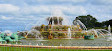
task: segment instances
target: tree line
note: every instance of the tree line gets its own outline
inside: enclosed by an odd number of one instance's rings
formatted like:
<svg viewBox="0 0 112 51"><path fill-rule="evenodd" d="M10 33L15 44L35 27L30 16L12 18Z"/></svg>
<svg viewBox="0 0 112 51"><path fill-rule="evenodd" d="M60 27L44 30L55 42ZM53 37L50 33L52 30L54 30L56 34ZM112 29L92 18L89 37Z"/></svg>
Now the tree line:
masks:
<svg viewBox="0 0 112 51"><path fill-rule="evenodd" d="M98 20L94 17L91 15L83 15L85 16L80 16L76 17L74 21L73 22L76 20L80 20L87 28L103 28L107 29L107 28L109 25L112 26L112 19L100 22L98 22Z"/></svg>

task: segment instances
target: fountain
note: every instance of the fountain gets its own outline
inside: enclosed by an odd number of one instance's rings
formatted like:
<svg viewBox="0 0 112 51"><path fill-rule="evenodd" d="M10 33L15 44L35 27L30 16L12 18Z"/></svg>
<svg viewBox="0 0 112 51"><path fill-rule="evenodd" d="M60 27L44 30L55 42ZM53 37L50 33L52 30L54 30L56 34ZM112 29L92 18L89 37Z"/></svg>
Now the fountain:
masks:
<svg viewBox="0 0 112 51"><path fill-rule="evenodd" d="M106 33L101 32L105 29L97 29L94 31L98 33L96 34L103 36L101 37L105 38L104 34Z"/></svg>
<svg viewBox="0 0 112 51"><path fill-rule="evenodd" d="M13 41L15 42L15 41L19 41L20 39L19 37L22 37L18 35L18 33L13 33L10 30L7 30L1 33L0 35L0 41L13 42ZM22 39L22 38L21 38Z"/></svg>
<svg viewBox="0 0 112 51"><path fill-rule="evenodd" d="M111 28L109 24L108 29L108 31L111 33ZM110 34L110 35L111 35L112 34Z"/></svg>
<svg viewBox="0 0 112 51"><path fill-rule="evenodd" d="M48 40L43 40L43 37L38 30L34 29L33 29L29 31L28 32L26 36L30 35L35 36L36 39L39 39L36 41L46 41Z"/></svg>
<svg viewBox="0 0 112 51"><path fill-rule="evenodd" d="M62 46L62 44L59 45Z"/></svg>
<svg viewBox="0 0 112 51"><path fill-rule="evenodd" d="M84 31L87 31L87 29L85 25L79 20L75 20L73 23L75 24L73 25L80 25L81 29L82 27Z"/></svg>
<svg viewBox="0 0 112 51"><path fill-rule="evenodd" d="M57 17L58 24L59 26L59 17Z"/></svg>
<svg viewBox="0 0 112 51"><path fill-rule="evenodd" d="M38 42L36 46L40 46L38 44Z"/></svg>
<svg viewBox="0 0 112 51"><path fill-rule="evenodd" d="M43 39L43 38L40 33L40 32L34 29L33 29L29 31L28 32L26 36L30 35L29 34L33 36L34 36L39 39Z"/></svg>
<svg viewBox="0 0 112 51"><path fill-rule="evenodd" d="M68 28L68 39L71 39L71 30L72 29Z"/></svg>
<svg viewBox="0 0 112 51"><path fill-rule="evenodd" d="M108 29L109 33L110 31L109 36L107 39L107 41L111 41L112 40L111 29L110 25L109 24Z"/></svg>
<svg viewBox="0 0 112 51"><path fill-rule="evenodd" d="M43 46L43 43L40 44Z"/></svg>
<svg viewBox="0 0 112 51"><path fill-rule="evenodd" d="M95 36L96 35L98 38L100 34L103 38L106 38L112 34L108 31L104 29L91 29L89 30L88 31L88 32L92 32L93 30Z"/></svg>
<svg viewBox="0 0 112 51"><path fill-rule="evenodd" d="M91 29L87 31L90 32L94 31L94 35L96 35L98 37L101 35L104 39L105 37L107 41L111 41L112 39L111 32L107 30L103 29ZM109 29L110 29L110 28L109 27Z"/></svg>
<svg viewBox="0 0 112 51"><path fill-rule="evenodd" d="M92 39L93 41L94 37L94 34L90 35L88 35L88 33L86 32L88 32L86 27L80 20L76 20L73 22L76 26L77 25L81 26L78 28L81 29L82 27L83 31L81 32L84 32L84 38L85 40Z"/></svg>

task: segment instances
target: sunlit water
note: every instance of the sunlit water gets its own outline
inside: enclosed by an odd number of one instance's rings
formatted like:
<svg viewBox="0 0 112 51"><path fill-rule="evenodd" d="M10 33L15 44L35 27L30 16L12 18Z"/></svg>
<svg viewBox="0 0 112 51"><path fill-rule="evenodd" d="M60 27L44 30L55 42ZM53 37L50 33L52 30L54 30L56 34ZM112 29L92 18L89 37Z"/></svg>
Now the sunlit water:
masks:
<svg viewBox="0 0 112 51"><path fill-rule="evenodd" d="M37 45L37 44L41 46L42 43L44 46L60 46L60 44L63 46L112 46L112 41L108 41L103 38L96 38L98 39L91 40L77 39L54 39L46 40L48 39L40 41L37 39L25 39L21 40L21 43L24 45L29 45L27 44L31 43L31 45Z"/></svg>

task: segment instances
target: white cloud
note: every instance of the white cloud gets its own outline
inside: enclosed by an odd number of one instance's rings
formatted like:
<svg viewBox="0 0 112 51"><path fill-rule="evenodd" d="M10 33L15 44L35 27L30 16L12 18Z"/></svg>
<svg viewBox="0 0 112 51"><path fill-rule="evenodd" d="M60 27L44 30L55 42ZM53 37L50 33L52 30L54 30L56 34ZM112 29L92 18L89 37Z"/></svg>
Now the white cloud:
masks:
<svg viewBox="0 0 112 51"><path fill-rule="evenodd" d="M1 16L1 19L5 20L9 20L13 19L13 17L9 17Z"/></svg>
<svg viewBox="0 0 112 51"><path fill-rule="evenodd" d="M45 13L49 13L50 9L46 6L26 6L28 7L21 8L21 13L26 14L32 14Z"/></svg>
<svg viewBox="0 0 112 51"><path fill-rule="evenodd" d="M101 6L97 5L90 5L86 6L86 8L87 12L93 16L99 21L101 22L107 20L112 19L111 15L112 11L111 13L112 7L109 5L99 5Z"/></svg>
<svg viewBox="0 0 112 51"><path fill-rule="evenodd" d="M100 2L98 3L108 4L112 4L112 0L97 0Z"/></svg>
<svg viewBox="0 0 112 51"><path fill-rule="evenodd" d="M19 7L9 4L0 4L0 13L15 13L19 11Z"/></svg>
<svg viewBox="0 0 112 51"><path fill-rule="evenodd" d="M46 0L48 2L75 2L73 3L81 2L85 2L87 0ZM41 2L46 1L44 0L36 0L37 2Z"/></svg>
<svg viewBox="0 0 112 51"><path fill-rule="evenodd" d="M50 17L50 13L52 16L61 16L65 18L66 19L65 22L63 21L65 25L66 21L69 22L66 24L70 24L70 22L72 23L72 21L69 21L70 20L70 16L67 16L70 14L71 15L83 15L87 14L87 13L84 7L82 6L65 6L59 5L61 6L57 5L42 5L38 6L29 6L21 7L19 13L20 13L19 16L13 16L15 17L13 19L17 20L17 23L19 19L19 22L23 22L27 20L35 20L39 21L37 23L41 24L40 23L42 24L45 23L46 25L46 19L45 21L46 17L47 17L48 17L48 14ZM11 18L4 17L2 18L6 20L7 18L7 20ZM46 16L46 15L43 14L47 14L47 16ZM67 15L65 14L69 14ZM39 18L38 16L39 14ZM72 16L74 17L76 16Z"/></svg>
<svg viewBox="0 0 112 51"><path fill-rule="evenodd" d="M51 14L52 12L52 14L56 12L53 10L59 10L63 12L64 13L78 15L83 15L87 14L87 13L84 7L82 6L65 6L61 5L63 6L55 5L49 5L51 6L47 5L42 5L38 6L29 6L22 8L21 9L21 13L24 14L43 14L41 15L47 14ZM60 14L62 13L58 13L56 14Z"/></svg>

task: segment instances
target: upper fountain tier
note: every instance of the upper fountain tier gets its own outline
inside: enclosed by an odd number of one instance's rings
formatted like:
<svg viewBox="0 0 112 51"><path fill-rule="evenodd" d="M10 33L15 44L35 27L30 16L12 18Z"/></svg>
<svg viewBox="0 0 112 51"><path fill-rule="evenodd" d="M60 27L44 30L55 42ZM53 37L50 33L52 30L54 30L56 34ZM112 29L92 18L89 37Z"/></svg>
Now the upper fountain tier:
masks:
<svg viewBox="0 0 112 51"><path fill-rule="evenodd" d="M47 18L48 24L49 25L62 25L63 18L62 17L58 17L54 16L53 17L49 17Z"/></svg>

